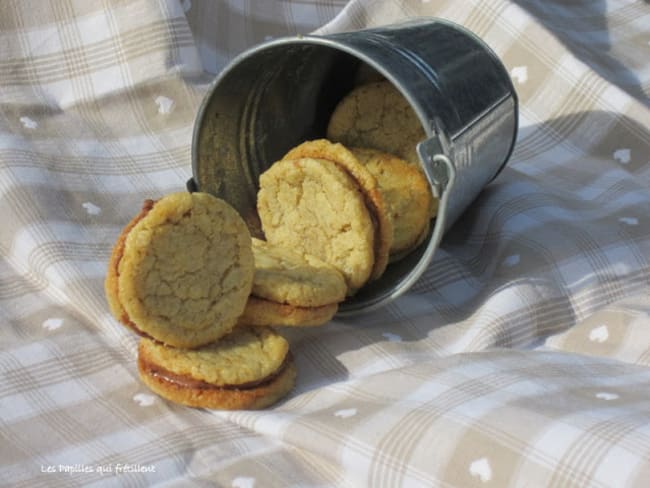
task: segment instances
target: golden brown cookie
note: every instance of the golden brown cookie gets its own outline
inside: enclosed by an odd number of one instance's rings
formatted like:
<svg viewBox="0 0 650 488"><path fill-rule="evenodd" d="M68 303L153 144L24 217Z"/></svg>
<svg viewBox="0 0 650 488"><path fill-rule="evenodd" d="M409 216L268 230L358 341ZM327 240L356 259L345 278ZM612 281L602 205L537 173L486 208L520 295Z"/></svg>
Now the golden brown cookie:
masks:
<svg viewBox="0 0 650 488"><path fill-rule="evenodd" d="M124 228L118 237L113 247L105 281L105 293L112 315L119 321L130 328L135 329L135 325L130 322L127 315L122 306L118 296L118 281L119 273L118 268L124 252L125 241L127 236L131 230L151 209L155 202L149 199L144 201L143 205L140 211Z"/></svg>
<svg viewBox="0 0 650 488"><path fill-rule="evenodd" d="M299 307L318 307L344 301L347 289L343 276L337 269L318 258L308 253L299 254L287 248L274 245L270 243L253 237L252 245L255 267L253 285L251 295L278 303L291 305Z"/></svg>
<svg viewBox="0 0 650 488"><path fill-rule="evenodd" d="M416 241L412 247L400 252L398 252L391 254L389 259L390 263L396 262L404 258L423 243L427 237L429 233L431 225L431 221L429 221Z"/></svg>
<svg viewBox="0 0 650 488"><path fill-rule="evenodd" d="M368 147L394 154L413 164L420 165L415 146L426 138L422 125L413 109L396 87L389 80L365 84L353 89L339 102L331 116L327 130L327 138L350 147Z"/></svg>
<svg viewBox="0 0 650 488"><path fill-rule="evenodd" d="M255 272L252 291L243 314L239 320L240 324L259 326L315 326L324 324L332 318L338 309L338 303L345 299L347 286L342 274L334 267L307 253L301 255L288 249L274 245L265 241L253 238L252 243L255 262Z"/></svg>
<svg viewBox="0 0 650 488"><path fill-rule="evenodd" d="M287 341L270 328L237 327L234 331L214 343L192 350L169 347L145 338L141 339L138 350L138 367L141 380L153 391L162 397L173 402L193 407L216 409L257 409L269 406L288 394L295 382L296 372Z"/></svg>
<svg viewBox="0 0 650 488"><path fill-rule="evenodd" d="M111 310L117 319L141 335L172 346L190 348L197 347L211 342L231 331L243 311L252 286L254 268L250 233L236 211L224 201L205 193L183 193L169 194L155 202L148 201L139 215L129 223L116 242L109 264L105 288Z"/></svg>
<svg viewBox="0 0 650 488"><path fill-rule="evenodd" d="M323 325L333 318L338 309L338 303L332 303L315 307L301 307L279 303L261 298L251 295L248 301L243 314L239 319L239 324L254 326L288 326L307 327Z"/></svg>
<svg viewBox="0 0 650 488"><path fill-rule="evenodd" d="M391 260L398 254L407 253L419 245L428 227L433 197L428 181L418 166L412 165L402 159L387 153L372 149L360 148L351 148L352 152L376 179L388 206L393 225L393 238L390 250Z"/></svg>
<svg viewBox="0 0 650 488"><path fill-rule="evenodd" d="M393 236L392 221L389 215L389 210L375 177L358 160L353 153L341 144L331 142L325 139L320 139L311 141L307 141L290 150L282 159L289 160L304 158L316 158L330 161L338 165L354 178L362 192L367 206L373 219L375 231L374 242L374 252L375 260L370 280L378 279L383 273L388 263L389 252Z"/></svg>
<svg viewBox="0 0 650 488"><path fill-rule="evenodd" d="M375 259L374 243L375 239L375 226L363 194L357 182L341 166L322 159L305 158L294 160L282 160L275 163L260 176L257 206L263 230L267 240L275 245L291 249L301 255L311 254L333 266L343 274L348 290L348 294L352 293L368 281L373 270Z"/></svg>

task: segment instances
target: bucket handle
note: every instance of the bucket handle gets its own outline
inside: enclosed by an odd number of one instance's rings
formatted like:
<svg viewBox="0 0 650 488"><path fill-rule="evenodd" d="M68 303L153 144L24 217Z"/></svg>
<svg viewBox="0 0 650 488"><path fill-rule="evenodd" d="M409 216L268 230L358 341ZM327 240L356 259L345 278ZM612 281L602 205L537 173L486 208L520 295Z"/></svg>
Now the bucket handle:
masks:
<svg viewBox="0 0 650 488"><path fill-rule="evenodd" d="M432 237L427 247L437 249L447 224L447 211L449 196L456 180L456 169L453 163L448 156L444 154L441 142L437 134L419 143L416 148L421 161L424 172L431 186L435 197L439 198L439 203ZM431 253L428 258L431 259L433 253Z"/></svg>

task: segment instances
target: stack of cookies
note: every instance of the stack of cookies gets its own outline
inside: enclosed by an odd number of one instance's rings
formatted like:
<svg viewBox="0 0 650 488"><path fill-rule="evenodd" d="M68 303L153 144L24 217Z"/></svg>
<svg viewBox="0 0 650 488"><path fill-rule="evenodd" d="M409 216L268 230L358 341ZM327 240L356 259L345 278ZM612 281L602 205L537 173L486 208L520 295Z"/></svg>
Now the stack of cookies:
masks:
<svg viewBox="0 0 650 488"><path fill-rule="evenodd" d="M292 149L260 176L257 208L266 241L252 238L242 218L227 202L205 193L174 193L155 201L147 200L139 214L125 227L114 246L105 283L106 297L114 317L139 336L138 367L142 381L158 395L182 405L219 409L247 409L268 407L288 393L295 383L296 369L286 340L275 330L274 326L316 326L328 322L336 313L339 303L382 275L389 263L400 260L425 240L437 205L415 155L415 146L425 135L410 106L390 83L381 81L361 85L343 98L330 118L326 139L305 142Z"/></svg>
<svg viewBox="0 0 650 488"><path fill-rule="evenodd" d="M304 142L291 150L260 176L257 208L267 242L305 253L310 253L330 264L343 273L347 286L346 296L354 295L364 284L380 278L388 263L400 260L420 245L429 233L430 221L436 214L437 200L433 198L430 186L418 163L415 147L425 136L415 113L398 91L386 80L358 86L339 102L330 119L327 132L328 138Z"/></svg>
<svg viewBox="0 0 650 488"><path fill-rule="evenodd" d="M188 406L221 409L240 409L263 408L277 401L290 391L295 381L296 371L287 341L269 325L319 325L331 319L345 295L346 287L343 277L336 269L311 256L302 257L294 253L251 238L248 228L237 212L224 201L205 193L174 193L155 201L146 201L140 213L124 228L113 249L105 284L106 295L112 313L119 321L141 337L138 350L138 368L142 381L152 390L168 400Z"/></svg>

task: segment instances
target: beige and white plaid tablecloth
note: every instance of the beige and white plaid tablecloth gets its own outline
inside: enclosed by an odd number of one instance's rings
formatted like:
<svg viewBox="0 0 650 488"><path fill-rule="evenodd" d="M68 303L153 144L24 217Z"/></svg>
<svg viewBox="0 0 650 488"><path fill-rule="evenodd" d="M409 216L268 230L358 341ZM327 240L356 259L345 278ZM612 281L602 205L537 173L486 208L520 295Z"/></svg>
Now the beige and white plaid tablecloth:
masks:
<svg viewBox="0 0 650 488"><path fill-rule="evenodd" d="M465 0L230 0L4 0L0 1L0 486L22 487L117 486L331 487L473 487L648 487L650 479L650 4L641 0ZM216 412L180 407L157 398L139 382L135 362L137 339L111 318L103 295L103 281L111 245L144 199L183 189L190 174L190 142L194 116L210 79L239 51L268 38L314 31L329 33L384 24L419 15L447 18L477 33L498 53L512 76L521 101L519 141L508 166L449 231L427 272L407 294L380 311L356 319L336 320L318 329L286 331L299 368L297 387L287 399L273 408L257 412Z"/></svg>

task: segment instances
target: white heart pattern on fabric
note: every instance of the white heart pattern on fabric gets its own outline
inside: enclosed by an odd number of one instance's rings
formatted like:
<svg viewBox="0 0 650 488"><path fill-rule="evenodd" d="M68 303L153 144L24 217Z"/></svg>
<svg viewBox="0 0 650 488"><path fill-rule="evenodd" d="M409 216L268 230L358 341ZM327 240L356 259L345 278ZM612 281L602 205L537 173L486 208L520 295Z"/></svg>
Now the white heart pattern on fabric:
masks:
<svg viewBox="0 0 650 488"><path fill-rule="evenodd" d="M341 418L348 418L353 416L357 414L357 409L355 408L348 408L350 409L345 409L339 410L334 413L334 416Z"/></svg>
<svg viewBox="0 0 650 488"><path fill-rule="evenodd" d="M402 337L396 334L388 332L384 333L381 335L388 340L390 342L400 342L402 341Z"/></svg>
<svg viewBox="0 0 650 488"><path fill-rule="evenodd" d="M512 68L511 73L511 77L516 80L518 84L522 84L526 83L528 79L528 75L527 66L517 66Z"/></svg>
<svg viewBox="0 0 650 488"><path fill-rule="evenodd" d="M50 331L52 331L60 328L63 324L64 320L60 318L49 318L42 323L42 327Z"/></svg>
<svg viewBox="0 0 650 488"><path fill-rule="evenodd" d="M144 393L139 393L135 395L134 394L133 399L139 406L143 407L147 407L153 405L155 401L155 397L152 395Z"/></svg>
<svg viewBox="0 0 650 488"><path fill-rule="evenodd" d="M89 215L99 215L101 212L101 208L94 204L90 202L86 202L82 204L82 206L86 211Z"/></svg>
<svg viewBox="0 0 650 488"><path fill-rule="evenodd" d="M628 148L621 148L614 151L612 157L620 163L624 164L628 164L631 160L631 150Z"/></svg>
<svg viewBox="0 0 650 488"><path fill-rule="evenodd" d="M19 119L23 126L24 127L28 129L35 129L38 127L38 123L29 117L25 116L24 116Z"/></svg>
<svg viewBox="0 0 650 488"><path fill-rule="evenodd" d="M593 342L603 343L609 338L609 334L608 329L606 325L602 325L592 329L589 334L589 340Z"/></svg>
<svg viewBox="0 0 650 488"><path fill-rule="evenodd" d="M604 392L600 392L596 394L596 398L608 401L614 400L619 398L619 395L614 393Z"/></svg>
<svg viewBox="0 0 650 488"><path fill-rule="evenodd" d="M486 482L492 480L492 470L489 462L487 458L484 457L471 462L469 472L474 477L478 477L482 482Z"/></svg>
<svg viewBox="0 0 650 488"><path fill-rule="evenodd" d="M173 109L175 104L174 100L167 97L161 95L156 98L155 102L158 106L158 112L161 114L170 114Z"/></svg>
<svg viewBox="0 0 650 488"><path fill-rule="evenodd" d="M622 217L618 219L619 221L620 222L631 226L635 226L638 225L639 222L637 218L633 217Z"/></svg>
<svg viewBox="0 0 650 488"><path fill-rule="evenodd" d="M231 484L232 488L253 488L255 484L255 478L249 477L240 477L234 478Z"/></svg>

